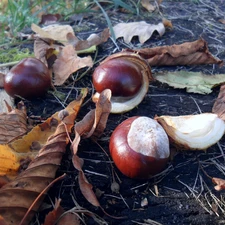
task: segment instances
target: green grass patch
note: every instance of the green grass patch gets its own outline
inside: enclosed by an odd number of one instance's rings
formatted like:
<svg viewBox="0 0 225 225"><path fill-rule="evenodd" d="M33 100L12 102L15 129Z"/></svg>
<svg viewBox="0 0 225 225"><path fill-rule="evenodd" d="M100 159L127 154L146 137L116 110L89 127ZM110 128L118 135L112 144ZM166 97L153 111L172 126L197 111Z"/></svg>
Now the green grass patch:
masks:
<svg viewBox="0 0 225 225"><path fill-rule="evenodd" d="M34 54L31 54L28 48L27 50L26 48L21 50L15 47L13 48L5 49L1 48L3 49L0 48L0 63L7 63L17 61L19 61L25 58L30 57L34 57Z"/></svg>
<svg viewBox="0 0 225 225"><path fill-rule="evenodd" d="M40 14L55 13L61 14L64 20L68 19L71 15L75 14L93 12L92 8L97 5L98 6L100 5L101 10L105 17L109 28L111 28L111 23L110 19L107 15L106 11L107 9L121 7L133 14L139 14L139 10L140 0L138 1L131 0L127 1L119 0L106 1L92 0L55 0L51 1L37 0L8 0L8 4L0 5L1 9L0 16L0 44L11 42L17 37L17 32L21 32L25 27L30 27L32 23L38 24L41 18L40 19ZM107 3L106 10L105 8L101 6L101 2Z"/></svg>

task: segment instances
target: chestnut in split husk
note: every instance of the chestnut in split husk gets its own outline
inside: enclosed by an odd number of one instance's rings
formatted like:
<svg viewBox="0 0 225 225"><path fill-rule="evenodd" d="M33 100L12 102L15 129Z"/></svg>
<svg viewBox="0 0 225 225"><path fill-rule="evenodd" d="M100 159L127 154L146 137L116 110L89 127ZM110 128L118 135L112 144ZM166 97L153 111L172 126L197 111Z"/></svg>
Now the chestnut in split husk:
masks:
<svg viewBox="0 0 225 225"><path fill-rule="evenodd" d="M169 158L170 153L168 136L160 124L155 121L155 120L148 117L140 116L134 116L126 120L116 127L111 136L110 141L109 147L111 156L115 164L120 171L125 175L131 178L142 179L147 179L161 172L165 168Z"/></svg>
<svg viewBox="0 0 225 225"><path fill-rule="evenodd" d="M11 68L11 69L6 75L4 81L4 88L7 93L11 96L14 97L18 96L26 99L30 99L38 97L40 97L45 94L47 90L51 87L51 73L50 71L44 63L39 60L35 58L26 58L22 60L18 63L18 64Z"/></svg>
<svg viewBox="0 0 225 225"><path fill-rule="evenodd" d="M112 55L106 58L95 70L93 74L93 84L97 92L100 93L105 89L110 89L112 92L112 99L111 97L112 108L111 113L121 113L126 112L132 109L138 105L142 101L145 96L147 92L149 87L149 83L153 78L151 73L151 69L147 61L137 54L128 52L121 52Z"/></svg>

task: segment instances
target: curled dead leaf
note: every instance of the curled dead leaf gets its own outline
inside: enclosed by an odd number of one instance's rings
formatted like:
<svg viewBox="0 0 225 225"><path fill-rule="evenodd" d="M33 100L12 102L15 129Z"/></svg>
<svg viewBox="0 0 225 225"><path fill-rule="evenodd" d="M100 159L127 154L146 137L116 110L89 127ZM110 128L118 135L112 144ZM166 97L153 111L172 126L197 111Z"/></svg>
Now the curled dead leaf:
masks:
<svg viewBox="0 0 225 225"><path fill-rule="evenodd" d="M54 40L47 38L36 38L35 42L34 43L34 54L36 58L40 60L49 68L53 67L50 65L49 60L51 57L54 57L53 63L54 62L59 51L59 45L57 45L54 41Z"/></svg>
<svg viewBox="0 0 225 225"><path fill-rule="evenodd" d="M0 114L0 144L6 144L11 141L23 135L28 131L27 122L27 118L26 109L23 103L22 102L19 104L19 108L9 109L10 110L9 113L4 113Z"/></svg>
<svg viewBox="0 0 225 225"><path fill-rule="evenodd" d="M208 46L205 40L201 39L198 40L193 42L186 42L182 44L169 46L163 46L151 48L146 48L133 50L127 49L126 51L136 52L146 59L151 66L161 66L184 65L188 65L211 64L217 64L221 67L223 65L223 61L213 56L209 51Z"/></svg>
<svg viewBox="0 0 225 225"><path fill-rule="evenodd" d="M36 156L38 152L46 143L49 137L54 134L60 121L58 116L59 112L56 112L44 122L35 126L32 130L22 137L7 144L0 144L0 176L6 175L12 178L17 175L17 173L26 168L29 162ZM74 109L78 112L80 107L80 105L84 98L87 94L87 89L82 89L82 94L79 100L72 101L66 108L69 114L73 113Z"/></svg>
<svg viewBox="0 0 225 225"><path fill-rule="evenodd" d="M54 85L62 85L68 78L71 74L82 68L87 67L91 67L93 66L93 62L91 57L89 56L81 58L82 57L78 57L76 52L73 46L72 45L68 45L64 47L63 47L56 60L54 64L53 63L54 82L53 80Z"/></svg>
<svg viewBox="0 0 225 225"><path fill-rule="evenodd" d="M114 26L113 28L115 35L116 39L120 37L123 37L125 42L129 44L134 36L138 36L140 43L142 44L148 40L156 30L159 34L161 37L165 32L165 27L162 22L156 25L145 23L147 22L143 21L140 22L120 23Z"/></svg>
<svg viewBox="0 0 225 225"><path fill-rule="evenodd" d="M108 27L102 31L102 32L98 34L94 34L94 33L90 35L87 39L88 40L79 40L74 34L70 33L67 34L68 43L72 45L74 47L76 51L79 51L87 49L93 46L97 46L107 41L110 35Z"/></svg>
<svg viewBox="0 0 225 225"><path fill-rule="evenodd" d="M66 43L67 43L67 35L68 33L72 33L74 34L73 28L69 25L62 25L56 24L47 26L43 28L42 28L37 25L33 23L31 26L31 28L39 37L44 38L48 38L59 42L63 44Z"/></svg>
<svg viewBox="0 0 225 225"><path fill-rule="evenodd" d="M108 88L101 93L100 94L99 98L96 103L96 109L92 110L80 121L76 123L74 128L75 134L75 138L72 143L71 147L73 154L73 156L72 161L74 166L79 172L78 180L79 182L80 189L85 198L93 205L98 207L101 205L100 204L93 190L92 191L92 186L88 181L82 169L83 163L83 161L77 156L78 146L80 142L81 137L85 138L90 137L95 138L100 136L103 132L105 128L107 122L108 116L110 113L111 109L111 105L110 101L111 97L111 92Z"/></svg>
<svg viewBox="0 0 225 225"><path fill-rule="evenodd" d="M28 225L34 214L38 209L41 204L46 192L50 188L49 184L52 184L54 180L56 172L60 164L63 155L66 150L66 147L69 141L68 135L71 131L74 125L74 121L76 117L84 98L83 94L76 100L76 104L74 106L74 111L64 118L62 122L60 122L55 131L48 139L46 144L44 145L35 159L29 164L28 168L24 171L12 181L5 185L0 189L0 215L3 217L7 224L19 224Z"/></svg>

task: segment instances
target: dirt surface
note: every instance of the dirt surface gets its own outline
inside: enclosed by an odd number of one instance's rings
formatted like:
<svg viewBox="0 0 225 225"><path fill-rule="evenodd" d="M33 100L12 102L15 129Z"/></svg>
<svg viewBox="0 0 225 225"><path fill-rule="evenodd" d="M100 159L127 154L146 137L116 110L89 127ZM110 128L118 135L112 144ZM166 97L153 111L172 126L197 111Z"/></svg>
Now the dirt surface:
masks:
<svg viewBox="0 0 225 225"><path fill-rule="evenodd" d="M117 125L129 117L135 115L154 117L156 115L176 115L196 114L203 112L210 112L220 89L216 87L210 95L189 94L185 91L171 88L158 82L150 83L150 89L143 102L136 108L128 113L120 115L110 115L107 127L103 135L97 144L88 139L81 142L78 155L84 159L84 171L95 192L99 194L99 200L101 205L107 213L115 217L126 217L122 219L114 219L106 215L99 209L88 203L79 190L77 179L77 174L72 165L70 151L65 155L57 175L67 172L67 177L62 181L57 183L49 192L43 206L49 206L57 198L61 198L63 207L67 210L76 207L75 203L88 210L97 214L100 218L105 220L105 224L119 224L123 225L138 224L161 224L165 225L178 224L206 225L210 224L225 224L225 191L218 192L214 190L214 185L206 173L212 177L225 178L224 156L225 138L205 152L185 151L176 151L171 145L171 151L173 156L166 169L161 175L148 180L133 180L124 176L119 172L105 152L109 154L108 146L110 135ZM166 18L172 21L173 29L168 29L161 38L155 33L151 39L141 46L135 37L130 45L126 45L122 39L117 41L118 47L110 40L99 48L97 59L100 59L128 47L133 48L149 47L178 44L203 38L207 41L210 51L220 59L225 60L225 25L217 20L224 19L225 11L225 0L209 1L200 0L194 1L164 1L160 6L160 13ZM63 108L62 103L49 93L45 99L25 102L28 108L28 114L46 118L54 112ZM85 38L94 32L98 32L107 26L104 16L100 12L98 15L92 16L87 15L79 25L71 22L77 32L78 37ZM107 12L113 24L123 22L140 21L144 20L149 23L156 23L161 21L161 15L157 12L151 14L141 10L140 16L115 10ZM66 94L70 91L65 105L74 99L79 92L79 87L89 87L89 98L93 90L91 80L92 70L76 84L74 89L70 83L56 89ZM220 68L214 65L200 65L202 66L153 67L152 72L167 70L177 70L200 71L207 74L225 73L225 67ZM120 185L120 193L111 192L112 173L116 174L115 178ZM90 109L94 108L94 104L89 100L82 108L78 119L82 118ZM52 209L48 207L39 213L32 223L36 225L42 222L46 212ZM87 224L98 224L89 215L79 214ZM142 200L146 200L146 206L141 206ZM73 76L80 76L80 72ZM99 224L104 224L102 220Z"/></svg>

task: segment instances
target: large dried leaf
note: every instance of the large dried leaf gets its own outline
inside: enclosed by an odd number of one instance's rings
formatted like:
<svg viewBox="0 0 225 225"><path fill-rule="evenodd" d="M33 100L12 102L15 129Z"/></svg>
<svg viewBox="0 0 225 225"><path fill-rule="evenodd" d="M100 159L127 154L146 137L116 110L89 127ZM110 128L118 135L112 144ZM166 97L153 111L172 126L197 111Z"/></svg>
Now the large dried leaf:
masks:
<svg viewBox="0 0 225 225"><path fill-rule="evenodd" d="M95 51L97 46L107 41L110 35L108 27L101 32L102 33L96 34L94 33L90 35L87 39L88 40L81 40L78 38L76 36L73 32L65 32L65 36L64 39L67 38L63 42L64 45L72 45L74 48L73 53L75 49L77 54L82 53L87 53ZM55 37L52 37L46 34L41 37L37 37L34 43L34 51L35 57L39 59L43 62L50 67L52 66L50 65L49 64L49 60L53 61L54 60L50 58L53 56L55 61L57 56L64 48L62 45L57 42L56 43ZM37 28L41 29L42 32L42 28Z"/></svg>
<svg viewBox="0 0 225 225"><path fill-rule="evenodd" d="M74 106L74 111L64 118L62 122L60 122L55 131L54 134L49 137L46 144L42 148L36 158L29 164L28 168L24 171L11 182L3 186L0 190L0 214L4 219L7 225L14 224L20 224L21 220L23 220L23 225L28 225L33 216L38 209L44 197L43 192L46 194L46 187L54 180L56 172L60 164L63 155L66 150L66 147L69 141L68 134L71 130L74 125L74 121L76 117L85 95L81 95ZM26 213L29 208L29 212L27 215ZM39 196L41 193L41 197Z"/></svg>
<svg viewBox="0 0 225 225"><path fill-rule="evenodd" d="M68 78L71 74L82 68L87 67L91 67L93 66L93 62L91 57L89 56L81 58L82 57L78 57L76 52L73 46L71 45L66 45L59 54L53 66L54 78L54 82L53 80L54 85L62 85Z"/></svg>
<svg viewBox="0 0 225 225"><path fill-rule="evenodd" d="M15 108L13 109L9 107L9 113L4 113L0 114L0 144L5 144L25 134L26 134L27 130L28 130L27 125L27 118L26 109L23 103L22 102L18 104L18 108Z"/></svg>
<svg viewBox="0 0 225 225"><path fill-rule="evenodd" d="M93 46L97 46L107 41L110 35L108 27L102 31L102 32L98 34L94 34L94 33L90 35L87 39L88 40L81 40L77 38L74 34L70 33L67 35L68 41L69 44L73 45L76 51L79 51L87 49Z"/></svg>
<svg viewBox="0 0 225 225"><path fill-rule="evenodd" d="M67 34L70 33L74 34L73 28L69 25L60 25L58 24L46 26L47 27L42 28L35 24L32 24L31 27L32 30L37 33L39 37L43 38L47 38L52 39L59 42L63 44L66 43L67 43Z"/></svg>
<svg viewBox="0 0 225 225"><path fill-rule="evenodd" d="M122 37L123 37L125 42L129 44L134 36L138 36L140 43L142 43L142 44L151 38L152 34L156 31L158 32L161 37L165 32L165 27L163 23L160 23L156 25L146 23L145 21L142 21L140 22L120 23L114 26L113 28L115 35L116 39Z"/></svg>
<svg viewBox="0 0 225 225"><path fill-rule="evenodd" d="M74 139L71 147L72 147L73 156L72 161L74 166L79 172L78 181L79 179L79 185L82 193L87 200L93 205L99 207L100 205L96 196L92 189L92 186L88 181L82 169L83 161L77 156L78 146L80 142L81 137L85 138L90 137L91 137L95 138L100 136L103 132L105 128L107 122L108 116L110 113L111 109L111 105L110 101L111 97L111 92L108 88L100 94L99 99L96 104L96 109L92 110L79 122L75 124L75 139Z"/></svg>
<svg viewBox="0 0 225 225"><path fill-rule="evenodd" d="M130 51L135 52L139 54L145 59L146 59L151 66L162 66L183 65L187 65L210 64L218 64L221 66L223 63L223 61L215 57L209 52L208 47L208 46L205 40L201 39L198 40L193 42L186 42L182 44L169 46L163 46L151 48L147 48L131 50L129 49L125 51Z"/></svg>
<svg viewBox="0 0 225 225"><path fill-rule="evenodd" d="M204 94L208 94L212 92L212 88L221 84L225 82L225 74L211 75L206 75L200 72L199 72L178 71L174 72L167 72L155 74L153 75L155 79L163 83L165 83L175 88L179 88L181 89L186 88L187 92L194 93Z"/></svg>
<svg viewBox="0 0 225 225"><path fill-rule="evenodd" d="M10 144L4 144L0 145L0 175L14 176L21 170L24 170L29 162L36 156L38 152L46 143L49 137L54 134L60 121L58 117L58 112L54 114L44 122L34 127L29 133L25 135L21 138L9 143ZM74 106L78 112L79 108L77 106L77 101L75 100L70 103L66 108L69 113L73 113ZM83 89L83 96L86 96L87 92L87 89Z"/></svg>
<svg viewBox="0 0 225 225"><path fill-rule="evenodd" d="M219 94L213 106L212 111L212 112L216 114L222 119L225 121L225 84L221 85Z"/></svg>

